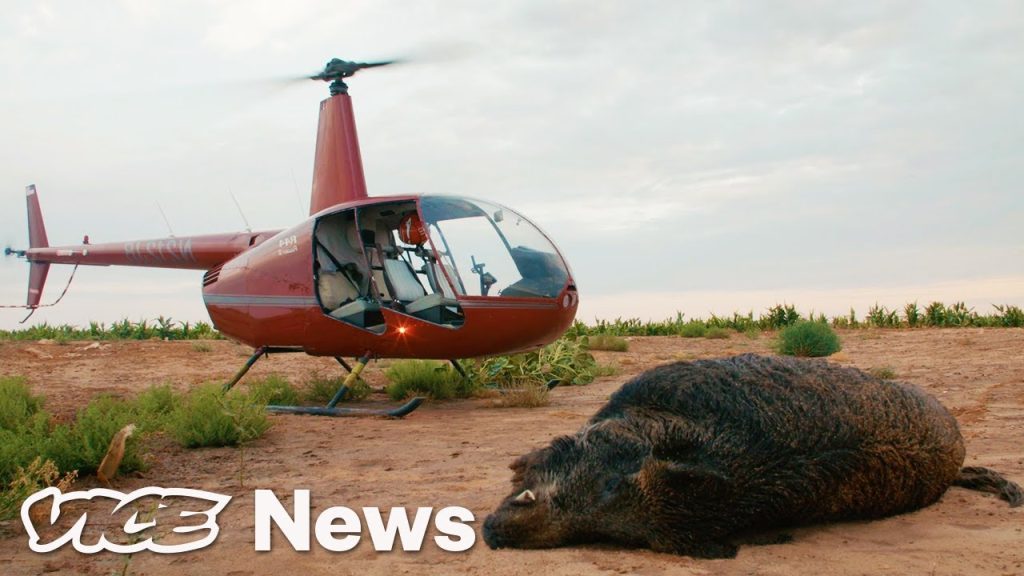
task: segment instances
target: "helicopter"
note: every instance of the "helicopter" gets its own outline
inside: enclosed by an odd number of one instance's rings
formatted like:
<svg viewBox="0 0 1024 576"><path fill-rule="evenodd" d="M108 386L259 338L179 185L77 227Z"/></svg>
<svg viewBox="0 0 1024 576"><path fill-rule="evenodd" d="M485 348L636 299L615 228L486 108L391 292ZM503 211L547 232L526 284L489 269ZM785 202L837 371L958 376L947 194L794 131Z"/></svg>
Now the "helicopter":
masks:
<svg viewBox="0 0 1024 576"><path fill-rule="evenodd" d="M29 247L23 250L5 248L6 254L24 258L31 265L26 307L31 313L41 307L42 294L50 264L151 267L201 270L203 300L215 328L226 337L252 347L255 351L224 388L232 388L260 358L272 353L298 353L334 357L349 374L326 407L269 406L270 411L335 416L379 415L401 417L415 410L423 400L419 397L393 409L345 408L336 406L371 358L446 359L465 377L456 359L515 353L538 349L557 339L572 324L579 302L577 287L567 261L549 237L521 213L496 203L459 196L432 195L368 196L352 104L345 79L364 69L387 65L395 61L357 62L334 59L308 79L329 82L330 97L320 102L309 217L288 229L175 237L93 244L87 235L79 245L49 246L36 186L26 187ZM344 360L357 358L353 367Z"/></svg>

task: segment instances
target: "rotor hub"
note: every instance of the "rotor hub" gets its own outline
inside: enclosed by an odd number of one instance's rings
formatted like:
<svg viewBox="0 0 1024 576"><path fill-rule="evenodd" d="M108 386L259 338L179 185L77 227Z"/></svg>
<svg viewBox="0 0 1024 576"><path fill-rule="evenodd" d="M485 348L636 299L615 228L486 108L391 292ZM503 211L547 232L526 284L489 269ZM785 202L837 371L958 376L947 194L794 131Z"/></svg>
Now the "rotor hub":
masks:
<svg viewBox="0 0 1024 576"><path fill-rule="evenodd" d="M327 63L323 71L309 77L311 80L320 80L330 82L330 92L332 96L340 94L347 94L348 90L348 85L342 80L352 76L357 72L365 68L377 67L393 63L393 61L365 62L352 62L334 58Z"/></svg>

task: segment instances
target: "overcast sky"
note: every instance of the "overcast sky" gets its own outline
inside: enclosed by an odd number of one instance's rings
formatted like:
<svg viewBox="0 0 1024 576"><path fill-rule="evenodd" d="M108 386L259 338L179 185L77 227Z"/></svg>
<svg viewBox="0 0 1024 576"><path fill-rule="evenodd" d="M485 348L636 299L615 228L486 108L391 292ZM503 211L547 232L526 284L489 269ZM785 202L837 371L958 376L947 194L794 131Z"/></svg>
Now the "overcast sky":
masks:
<svg viewBox="0 0 1024 576"><path fill-rule="evenodd" d="M237 196L253 229L284 228L301 220L308 204L319 100L327 96L325 84L259 82L317 71L331 56L354 60L408 55L411 63L362 73L351 82L370 195L439 192L474 196L513 206L552 235L571 263L581 291L581 318L693 316L755 310L783 301L829 313L931 299L964 300L986 314L994 303L1024 304L1024 111L1024 4L1017 2L601 2L198 1L47 2L6 2L0 18L0 241L23 248L27 243L23 188L37 183L51 244L165 237L159 202L178 236L245 228L229 194ZM204 319L199 272L82 267L62 304L38 312L33 320L78 323L133 318ZM24 303L28 265L14 259L0 263L0 304ZM55 299L66 282L69 267L53 267L43 302ZM0 309L0 327L14 327L24 312Z"/></svg>

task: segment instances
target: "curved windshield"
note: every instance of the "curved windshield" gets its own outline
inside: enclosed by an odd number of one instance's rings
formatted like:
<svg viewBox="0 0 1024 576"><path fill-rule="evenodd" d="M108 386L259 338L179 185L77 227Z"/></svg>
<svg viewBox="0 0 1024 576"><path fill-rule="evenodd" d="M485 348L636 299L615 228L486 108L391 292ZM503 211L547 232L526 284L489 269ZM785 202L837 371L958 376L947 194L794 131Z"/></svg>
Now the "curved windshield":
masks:
<svg viewBox="0 0 1024 576"><path fill-rule="evenodd" d="M555 297L564 288L568 275L566 265L551 242L529 220L512 210L492 203L462 198L424 196L420 201L422 214L439 260L456 293L475 296L526 297Z"/></svg>

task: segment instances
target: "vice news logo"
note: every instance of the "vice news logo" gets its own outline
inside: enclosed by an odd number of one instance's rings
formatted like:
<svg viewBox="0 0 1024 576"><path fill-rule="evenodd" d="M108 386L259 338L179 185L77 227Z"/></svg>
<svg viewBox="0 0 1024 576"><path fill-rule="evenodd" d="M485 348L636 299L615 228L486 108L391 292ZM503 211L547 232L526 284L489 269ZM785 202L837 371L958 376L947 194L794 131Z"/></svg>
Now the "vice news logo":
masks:
<svg viewBox="0 0 1024 576"><path fill-rule="evenodd" d="M29 548L36 553L51 552L69 544L79 553L92 554L104 551L122 554L132 554L147 550L155 553L170 554L199 550L213 543L221 532L217 519L233 497L195 489L147 487L127 493L102 488L64 493L53 486L31 495L21 506L21 518L29 538ZM324 549L337 552L351 551L361 542L365 527L375 551L394 551L397 539L401 551L412 552L421 550L432 519L435 530L434 542L442 551L463 552L475 545L476 532L468 523L476 519L468 509L457 506L443 507L435 513L432 507L418 507L411 518L405 507L391 507L386 520L379 507L361 507L361 514L345 506L333 506L322 511L312 519L309 490L295 490L292 495L293 505L290 512L271 490L255 490L254 495L254 547L256 551L272 550L271 534L275 526L294 551L309 551L313 540ZM100 512L66 512L70 504L87 502L97 504L107 503L109 507ZM33 513L33 507L48 502L51 508L44 519Z"/></svg>

